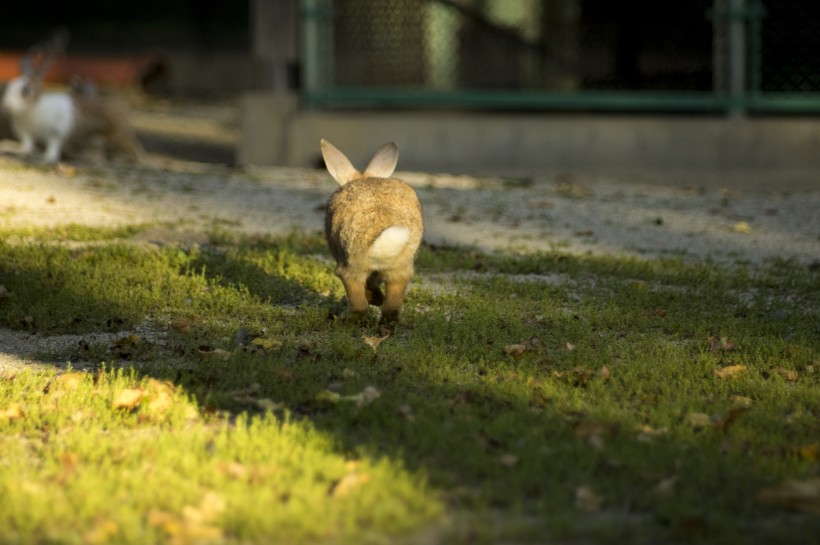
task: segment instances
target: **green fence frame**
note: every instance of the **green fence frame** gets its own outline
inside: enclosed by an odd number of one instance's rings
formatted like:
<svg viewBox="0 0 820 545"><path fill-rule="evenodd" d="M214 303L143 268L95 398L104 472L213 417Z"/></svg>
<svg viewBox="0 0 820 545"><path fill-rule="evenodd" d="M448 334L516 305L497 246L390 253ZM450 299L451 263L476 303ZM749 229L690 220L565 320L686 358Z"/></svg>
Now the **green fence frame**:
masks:
<svg viewBox="0 0 820 545"><path fill-rule="evenodd" d="M761 92L762 19L766 16L763 0L731 0L726 9L712 9L705 15L715 23L728 23L728 89L703 92L588 91L568 92L463 89L448 91L417 89L384 89L336 87L323 82L332 80L333 51L321 47L322 26L334 17L332 0L301 0L303 61L302 100L307 108L327 109L342 108L459 108L464 109L629 112L682 112L743 115L748 114L793 114L820 113L820 94L766 93Z"/></svg>

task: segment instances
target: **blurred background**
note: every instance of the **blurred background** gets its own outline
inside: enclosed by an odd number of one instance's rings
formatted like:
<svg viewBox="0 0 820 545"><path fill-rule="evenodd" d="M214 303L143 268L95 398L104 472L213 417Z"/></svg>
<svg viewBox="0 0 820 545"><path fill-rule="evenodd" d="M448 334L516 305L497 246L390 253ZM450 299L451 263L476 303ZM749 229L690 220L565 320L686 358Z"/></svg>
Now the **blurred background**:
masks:
<svg viewBox="0 0 820 545"><path fill-rule="evenodd" d="M402 168L460 171L638 167L709 168L813 168L820 166L818 116L820 112L820 4L815 0L495 0L147 0L138 2L40 0L20 3L0 21L0 82L17 76L20 55L62 25L71 33L66 54L49 74L50 83L61 86L74 73L95 79L105 91L127 96L134 112L134 122L149 151L169 149L183 158L231 164L316 165L319 137L335 140L355 158L368 156L382 141L397 140L403 152Z"/></svg>

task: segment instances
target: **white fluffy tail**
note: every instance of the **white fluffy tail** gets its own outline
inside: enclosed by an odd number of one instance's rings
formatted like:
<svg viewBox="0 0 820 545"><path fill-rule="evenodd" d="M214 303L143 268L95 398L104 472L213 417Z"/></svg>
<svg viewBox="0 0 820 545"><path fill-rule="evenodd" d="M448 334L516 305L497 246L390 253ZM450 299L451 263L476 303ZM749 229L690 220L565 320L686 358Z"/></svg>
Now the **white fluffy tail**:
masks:
<svg viewBox="0 0 820 545"><path fill-rule="evenodd" d="M404 226L391 226L384 230L377 238L371 246L368 252L368 257L375 262L387 264L397 257L404 249L407 244L410 237L410 229Z"/></svg>

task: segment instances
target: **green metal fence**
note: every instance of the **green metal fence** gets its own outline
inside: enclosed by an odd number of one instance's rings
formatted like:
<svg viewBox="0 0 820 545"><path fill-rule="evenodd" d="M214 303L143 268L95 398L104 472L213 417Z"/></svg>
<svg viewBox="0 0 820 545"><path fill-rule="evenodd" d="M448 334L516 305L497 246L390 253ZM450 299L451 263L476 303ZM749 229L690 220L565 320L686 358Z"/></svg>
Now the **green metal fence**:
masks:
<svg viewBox="0 0 820 545"><path fill-rule="evenodd" d="M617 3L607 0L302 0L304 100L309 107L457 108L468 109L710 112L820 112L820 2L816 0L621 0Z"/></svg>

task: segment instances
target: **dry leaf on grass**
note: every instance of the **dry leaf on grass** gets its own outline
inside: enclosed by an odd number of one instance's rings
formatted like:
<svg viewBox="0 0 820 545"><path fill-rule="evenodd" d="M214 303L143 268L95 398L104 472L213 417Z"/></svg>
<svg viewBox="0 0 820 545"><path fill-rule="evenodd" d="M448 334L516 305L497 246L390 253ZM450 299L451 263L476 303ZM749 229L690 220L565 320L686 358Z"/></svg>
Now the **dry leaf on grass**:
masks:
<svg viewBox="0 0 820 545"><path fill-rule="evenodd" d="M375 353L377 350L379 345L391 335L389 334L380 337L364 335L362 338L363 342L371 348Z"/></svg>
<svg viewBox="0 0 820 545"><path fill-rule="evenodd" d="M751 225L748 222L742 221L740 222L736 222L732 227L732 231L736 233L749 234L753 232Z"/></svg>
<svg viewBox="0 0 820 545"><path fill-rule="evenodd" d="M797 448L797 453L801 459L811 462L817 462L820 458L820 443L813 443L811 444L804 445Z"/></svg>
<svg viewBox="0 0 820 545"><path fill-rule="evenodd" d="M11 403L4 409L0 409L0 422L11 421L21 418L23 416L23 412L19 404L15 403Z"/></svg>
<svg viewBox="0 0 820 545"><path fill-rule="evenodd" d="M603 498L594 492L591 488L584 486L577 488L575 492L575 507L586 512L596 512L600 510L603 504Z"/></svg>
<svg viewBox="0 0 820 545"><path fill-rule="evenodd" d="M361 473L356 471L352 471L333 483L330 488L329 493L332 497L337 498L346 496L369 481L371 477L366 473Z"/></svg>
<svg viewBox="0 0 820 545"><path fill-rule="evenodd" d="M510 453L506 453L501 455L499 459L499 463L503 466L508 467L513 467L517 465L519 461L519 457Z"/></svg>
<svg viewBox="0 0 820 545"><path fill-rule="evenodd" d="M689 413L686 417L686 421L692 428L697 429L701 429L709 427L712 425L712 419L708 414L704 413Z"/></svg>
<svg viewBox="0 0 820 545"><path fill-rule="evenodd" d="M813 479L802 480L790 479L766 488L760 491L757 495L757 499L762 502L779 505L787 508L819 514L820 514L820 478L811 478Z"/></svg>
<svg viewBox="0 0 820 545"><path fill-rule="evenodd" d="M170 323L170 327L174 330L181 333L189 333L193 324L193 319L189 317L179 316L171 319Z"/></svg>
<svg viewBox="0 0 820 545"><path fill-rule="evenodd" d="M265 352L278 352L282 349L283 345L282 341L260 337L256 337L248 345L260 351Z"/></svg>
<svg viewBox="0 0 820 545"><path fill-rule="evenodd" d="M746 368L744 365L731 365L729 366L714 370L715 376L721 379L733 378L738 376L744 372Z"/></svg>
<svg viewBox="0 0 820 545"><path fill-rule="evenodd" d="M203 345L197 348L197 353L200 359L204 361L211 360L227 361L233 353L222 349Z"/></svg>
<svg viewBox="0 0 820 545"><path fill-rule="evenodd" d="M779 376L785 380L789 382L794 382L798 381L799 377L798 373L796 371L787 369L780 367L775 368L771 369L771 373Z"/></svg>
<svg viewBox="0 0 820 545"><path fill-rule="evenodd" d="M737 349L737 345L726 337L721 337L711 336L707 338L710 342L710 349L712 352L723 351L732 351Z"/></svg>
<svg viewBox="0 0 820 545"><path fill-rule="evenodd" d="M531 337L530 339L505 346L503 350L505 354L512 356L516 360L521 359L526 353L533 352L538 352L540 348L540 340L536 337Z"/></svg>
<svg viewBox="0 0 820 545"><path fill-rule="evenodd" d="M145 390L138 388L133 389L125 389L118 392L115 396L112 402L112 407L116 409L131 409L137 406L141 401L145 395Z"/></svg>

